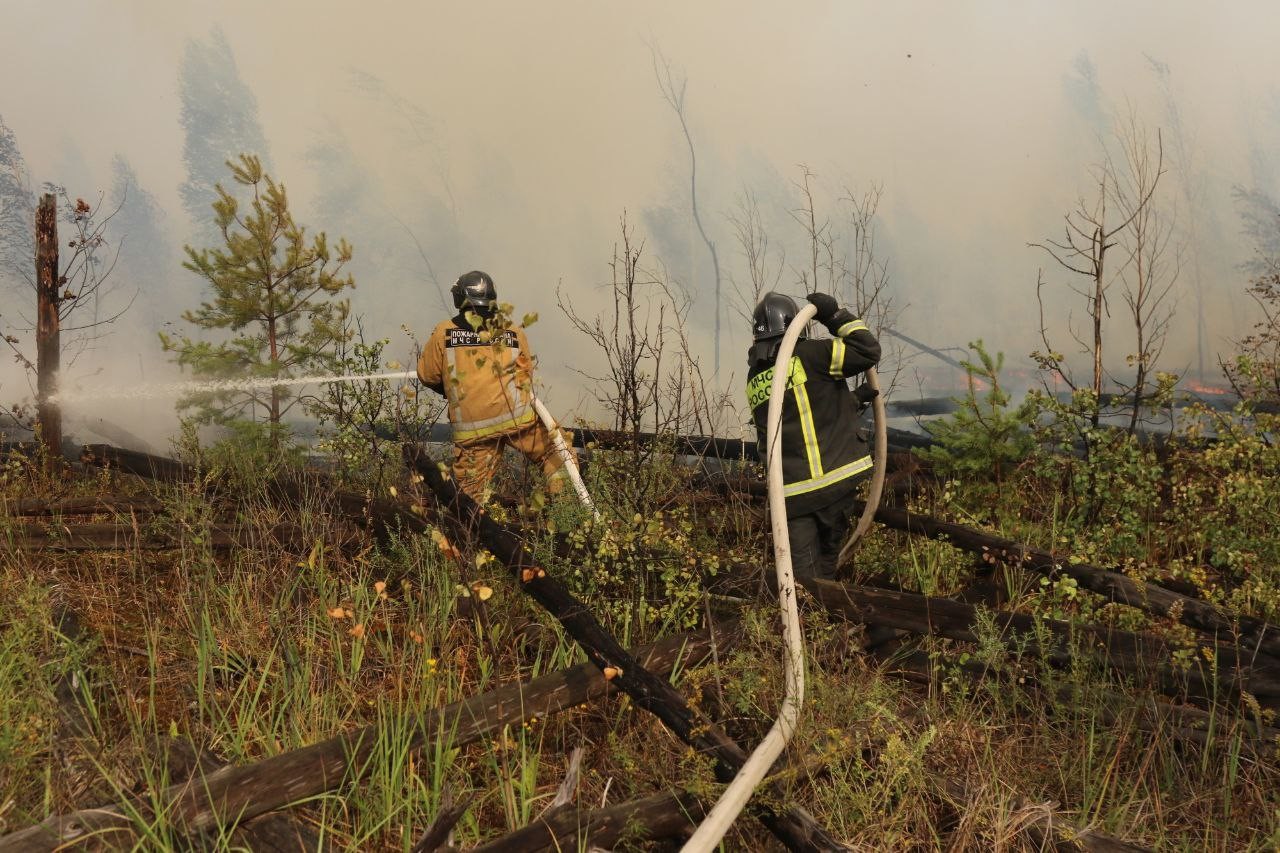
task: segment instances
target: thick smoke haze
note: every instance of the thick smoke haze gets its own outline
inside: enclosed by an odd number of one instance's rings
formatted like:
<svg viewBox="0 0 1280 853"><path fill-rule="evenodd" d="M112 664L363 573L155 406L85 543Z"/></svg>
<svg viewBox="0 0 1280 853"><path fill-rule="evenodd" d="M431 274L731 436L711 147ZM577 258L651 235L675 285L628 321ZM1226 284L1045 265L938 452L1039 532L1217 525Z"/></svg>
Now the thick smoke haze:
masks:
<svg viewBox="0 0 1280 853"><path fill-rule="evenodd" d="M888 265L898 330L943 348L982 338L1019 367L1039 344L1035 287L1038 268L1060 292L1069 278L1029 244L1061 233L1063 214L1096 190L1089 173L1129 114L1163 139L1166 172L1158 198L1183 248L1174 319L1161 367L1179 372L1214 363L1251 321L1246 266L1267 234L1267 205L1280 194L1280 58L1273 46L1280 10L1274 3L986 3L940 4L676 2L433 3L229 2L5 3L0 40L0 115L25 159L31 190L50 180L87 199L139 201L119 217L118 299L139 293L130 313L67 373L66 382L171 381L176 375L155 334L203 297L198 278L180 267L182 244L208 239L209 220L192 220L193 147L250 138L289 192L298 221L355 245L353 308L372 336L392 338L392 357L407 359L406 324L422 339L445 313L440 295L460 272L477 267L494 275L503 298L542 318L530 331L549 405L561 414L600 417L576 370L594 367L593 351L556 308L557 287L586 315L600 310L623 211L646 246L646 259L695 296L690 322L695 346L710 376L714 314L708 251L690 215L689 148L655 77L655 57L686 83L684 113L697 155L699 212L726 276L720 384L738 391L748 330L729 280L748 281L732 222L745 192L756 198L784 289L798 295L808 247L794 218L802 163L812 171L820 210L838 220L840 195L881 186L875 251ZM72 406L68 420L110 418L158 444L177 423L170 403ZM7 332L33 313L29 292L9 277L0 295ZM7 404L29 394L20 370L0 371L0 399ZM1083 303L1050 298L1051 320L1060 324Z"/></svg>

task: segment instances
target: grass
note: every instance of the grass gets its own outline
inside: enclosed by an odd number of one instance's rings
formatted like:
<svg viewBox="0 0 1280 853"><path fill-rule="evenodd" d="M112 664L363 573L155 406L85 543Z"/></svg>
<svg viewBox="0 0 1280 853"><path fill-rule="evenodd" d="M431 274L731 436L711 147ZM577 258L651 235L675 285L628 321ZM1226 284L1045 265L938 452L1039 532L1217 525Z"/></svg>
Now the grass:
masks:
<svg viewBox="0 0 1280 853"><path fill-rule="evenodd" d="M165 815L138 808L180 775L175 741L219 762L248 763L376 722L379 734L362 779L293 806L291 813L333 849L408 851L446 802L475 798L455 831L458 844L472 845L527 824L552 800L574 745L587 747L577 802L598 805L684 788L715 796L709 765L623 698L527 721L480 743L456 747L447 736L414 753L405 749L421 715L436 707L579 662L581 656L496 566L467 552L460 566L427 537L407 535L382 545L326 510L319 496L301 506L277 507L246 484L239 499L215 505L198 486L151 486L125 477L90 475L54 484L32 470L6 469L0 492L5 496L60 493L158 493L168 509L153 524L180 538L175 551L72 555L5 550L0 556L0 680L0 791L0 833L78 808L110 803L132 808L139 849L171 849L180 839ZM1168 850L1271 850L1280 840L1275 744L1251 753L1248 715L1214 704L1208 744L1190 743L1142 715L1151 694L1086 665L1061 671L1030 655L1011 662L988 625L977 645L926 639L935 673L924 681L900 678L893 663L850 651L856 632L806 602L804 615L811 654L804 720L790 753L807 769L783 776L780 796L800 802L837 836L859 849L1036 849L1027 829L1048 812L1082 826ZM553 520L539 545L550 569L571 582L630 644L666 636L704 614L703 583L755 592L756 578L682 571L686 556L716 553L722 567L762 562L764 543L743 505L672 504L666 495L661 525L627 515L604 533L564 548L565 533L584 524L574 509L554 504L524 521ZM781 699L781 653L774 607L765 602L742 609L744 639L736 650L678 677L680 689L745 745L762 737ZM861 573L891 572L908 588L945 595L965 587L973 572L967 559L942 543L913 540L881 530L859 552ZM204 530L230 509L241 524L263 531L284 520L303 526L311 546L300 554L266 543L229 553L211 552ZM1068 591L1010 572L1007 591L1011 607L1069 618L1112 618ZM72 672L88 731L73 731L56 693ZM493 590L480 619L459 602L464 578ZM755 824L742 819L732 849L775 849ZM71 640L55 630L62 607L80 616L84 636ZM205 839L213 849L237 849L241 838L224 826ZM1069 524L1051 511L1030 531L1056 536ZM1007 506L991 511L1019 531L1020 517ZM965 663L989 666L990 677L974 681Z"/></svg>

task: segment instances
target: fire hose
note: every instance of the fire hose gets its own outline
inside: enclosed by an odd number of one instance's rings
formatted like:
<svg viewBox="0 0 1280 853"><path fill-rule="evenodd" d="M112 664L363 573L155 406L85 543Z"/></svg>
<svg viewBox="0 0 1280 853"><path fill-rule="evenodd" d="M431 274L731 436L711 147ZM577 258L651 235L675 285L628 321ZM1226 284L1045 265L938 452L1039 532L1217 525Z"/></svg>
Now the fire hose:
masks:
<svg viewBox="0 0 1280 853"><path fill-rule="evenodd" d="M856 544L870 527L880 503L883 491L887 454L887 426L885 406L878 379L876 367L869 367L865 373L867 385L873 391L872 406L874 415L873 470L864 510L853 532L843 546L838 556L837 563L837 571L849 565Z"/></svg>
<svg viewBox="0 0 1280 853"><path fill-rule="evenodd" d="M770 511L776 571L783 625L785 693L779 713L772 727L747 760L698 828L682 848L682 853L708 853L718 845L796 729L804 695L804 645L799 620L786 514L780 441L780 426L790 362L795 344L809 319L817 313L813 305L805 305L789 325L782 339L774 365L767 414L765 442Z"/></svg>
<svg viewBox="0 0 1280 853"><path fill-rule="evenodd" d="M770 730L752 753L701 824L682 848L682 853L708 853L717 846L795 732L804 698L804 641L799 622L796 592L790 550L780 447L780 427L790 362L796 342L805 326L816 313L815 305L805 305L789 325L783 337L775 360L767 413L765 443L769 504L778 588L783 621L785 694L778 716ZM870 527L882 493L887 452L887 428L884 405L875 368L866 370L867 385L876 393L872 400L875 425L873 460L874 469L866 507L853 533L840 552L837 565L843 566L851 555L856 542Z"/></svg>
<svg viewBox="0 0 1280 853"><path fill-rule="evenodd" d="M600 516L582 480L578 467L576 457L568 446L557 423L540 399L535 396L531 399L534 409L551 436L556 450L563 460L565 469L582 504L589 509L598 521Z"/></svg>

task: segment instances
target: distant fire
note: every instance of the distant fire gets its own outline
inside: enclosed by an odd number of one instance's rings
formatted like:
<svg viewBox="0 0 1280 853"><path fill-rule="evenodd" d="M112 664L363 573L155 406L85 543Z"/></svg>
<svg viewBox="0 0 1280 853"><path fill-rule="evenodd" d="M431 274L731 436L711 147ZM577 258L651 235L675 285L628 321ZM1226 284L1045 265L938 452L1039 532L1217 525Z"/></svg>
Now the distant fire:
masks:
<svg viewBox="0 0 1280 853"><path fill-rule="evenodd" d="M1214 386L1193 380L1187 379L1180 383L1180 387L1184 390L1190 391L1199 394L1221 396L1234 396L1234 391L1228 387L1218 386Z"/></svg>

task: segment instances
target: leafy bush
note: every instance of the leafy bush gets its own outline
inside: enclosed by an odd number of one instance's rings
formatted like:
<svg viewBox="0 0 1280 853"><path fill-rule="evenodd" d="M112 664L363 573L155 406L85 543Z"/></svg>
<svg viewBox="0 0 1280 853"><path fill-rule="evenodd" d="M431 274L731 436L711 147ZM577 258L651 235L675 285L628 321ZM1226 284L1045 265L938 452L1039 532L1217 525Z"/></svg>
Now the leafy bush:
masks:
<svg viewBox="0 0 1280 853"><path fill-rule="evenodd" d="M597 522L590 519L566 532L563 540L568 550L558 558L561 575L572 591L621 633L632 634L638 627L645 633L693 627L698 621L706 577L715 575L721 566L717 554L705 554L698 541L696 527L685 507L665 512L659 511L644 517L638 512L628 519Z"/></svg>

